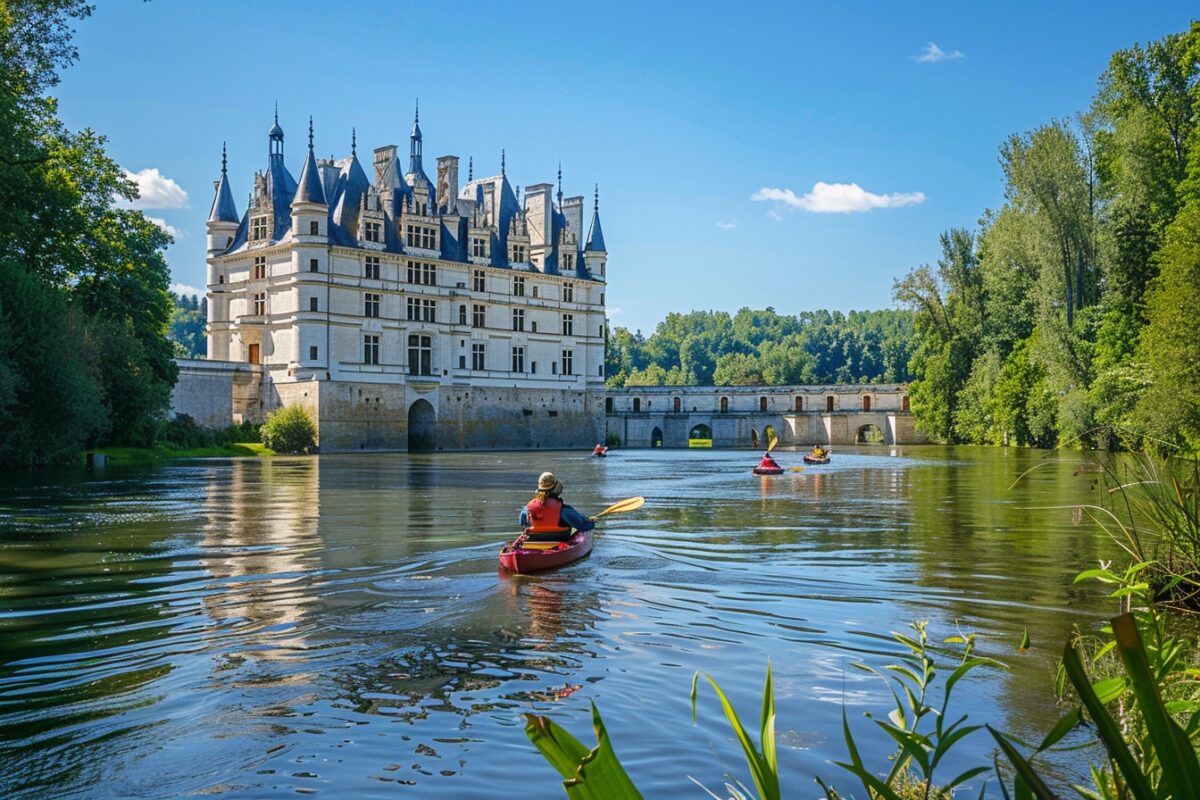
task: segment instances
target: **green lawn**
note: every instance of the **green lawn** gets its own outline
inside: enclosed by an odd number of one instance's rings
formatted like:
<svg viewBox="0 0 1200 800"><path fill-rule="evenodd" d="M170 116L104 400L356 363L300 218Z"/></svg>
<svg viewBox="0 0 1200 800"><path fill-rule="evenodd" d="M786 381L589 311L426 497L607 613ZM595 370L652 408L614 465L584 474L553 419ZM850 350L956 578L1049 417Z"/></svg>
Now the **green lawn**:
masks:
<svg viewBox="0 0 1200 800"><path fill-rule="evenodd" d="M106 456L110 461L118 463L142 463L174 458L246 457L260 457L273 456L274 452L261 443L249 442L245 443L233 443L227 446L179 450L158 446L151 448L105 448L93 451Z"/></svg>

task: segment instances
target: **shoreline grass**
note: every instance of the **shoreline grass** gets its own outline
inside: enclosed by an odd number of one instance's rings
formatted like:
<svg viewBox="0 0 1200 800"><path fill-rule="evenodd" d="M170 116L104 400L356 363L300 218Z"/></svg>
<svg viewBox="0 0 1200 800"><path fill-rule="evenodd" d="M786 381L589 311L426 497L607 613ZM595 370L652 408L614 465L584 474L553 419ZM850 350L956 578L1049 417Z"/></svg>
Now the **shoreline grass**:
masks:
<svg viewBox="0 0 1200 800"><path fill-rule="evenodd" d="M156 446L148 448L124 447L115 447L99 448L87 452L103 455L112 463L131 464L177 459L253 457L257 458L274 456L275 452L260 443L252 442L235 442L225 446L219 446L184 449L174 449L162 446Z"/></svg>

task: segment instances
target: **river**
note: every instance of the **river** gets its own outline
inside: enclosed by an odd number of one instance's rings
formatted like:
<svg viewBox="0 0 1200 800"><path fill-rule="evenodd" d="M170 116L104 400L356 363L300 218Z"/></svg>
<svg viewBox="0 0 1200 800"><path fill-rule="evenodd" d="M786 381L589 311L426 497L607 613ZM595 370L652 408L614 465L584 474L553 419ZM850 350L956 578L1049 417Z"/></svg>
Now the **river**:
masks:
<svg viewBox="0 0 1200 800"><path fill-rule="evenodd" d="M831 760L842 760L841 717L845 707L870 763L885 771L886 744L861 714L891 709L885 685L852 664L884 665L899 652L888 634L925 619L938 642L960 629L980 634L980 652L1003 660L1009 668L974 672L955 692L970 718L1034 740L1057 719L1052 677L1062 645L1074 626L1094 628L1112 608L1098 585L1073 583L1074 574L1116 554L1103 532L1065 506L1096 500L1091 474L1074 475L1083 455L1022 450L928 447L839 449L831 464L764 479L749 475L758 455L747 451L614 450L607 460L574 453L386 454L185 462L0 483L0 796L11 798L289 797L313 793L334 797L561 797L559 778L525 738L522 712L548 714L590 745L590 701L596 701L623 762L647 798L705 796L689 775L713 789L748 774L714 694L701 688L698 725L690 723L689 688L696 669L714 675L755 730L767 659L774 673L780 762L785 797L817 797L814 774L853 787ZM565 500L589 513L630 495L646 496L643 510L603 519L592 556L555 572L515 578L498 573L496 554L542 469L552 469L566 484ZM959 746L960 760L991 753L992 741L981 731ZM782 452L783 465L800 464L799 453ZM1026 628L1033 647L1017 652Z"/></svg>

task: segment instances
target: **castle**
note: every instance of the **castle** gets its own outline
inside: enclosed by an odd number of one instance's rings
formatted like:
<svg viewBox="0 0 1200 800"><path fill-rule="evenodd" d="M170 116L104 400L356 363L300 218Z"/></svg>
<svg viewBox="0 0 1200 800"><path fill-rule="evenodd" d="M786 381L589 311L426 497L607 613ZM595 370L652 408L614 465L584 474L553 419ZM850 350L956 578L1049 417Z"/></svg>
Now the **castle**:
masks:
<svg viewBox="0 0 1200 800"><path fill-rule="evenodd" d="M260 420L280 405L303 405L317 424L322 450L522 448L591 446L603 436L606 249L596 199L586 238L583 230L585 203L583 196L563 197L561 181L526 186L523 196L509 184L502 152L499 175L475 179L469 162L467 180L460 188L458 156L437 157L435 180L425 173L419 114L414 116L406 170L394 144L375 149L367 169L359 161L354 134L347 159L316 159L310 118L307 153L297 179L285 167L283 133L277 115L268 135L267 168L255 174L246 213L238 215L227 173L225 152L207 225L208 360L241 363L233 391L234 419Z"/></svg>

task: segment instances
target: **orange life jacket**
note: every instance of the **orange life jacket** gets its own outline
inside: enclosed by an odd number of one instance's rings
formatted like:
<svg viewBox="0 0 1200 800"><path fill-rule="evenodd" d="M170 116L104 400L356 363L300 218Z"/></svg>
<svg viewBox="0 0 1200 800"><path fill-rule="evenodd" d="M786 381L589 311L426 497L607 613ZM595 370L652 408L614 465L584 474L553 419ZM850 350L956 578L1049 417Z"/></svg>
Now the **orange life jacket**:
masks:
<svg viewBox="0 0 1200 800"><path fill-rule="evenodd" d="M571 529L560 524L560 512L563 504L561 500L554 498L541 499L536 497L526 505L530 525L526 529L526 533L538 533L563 532Z"/></svg>

